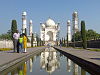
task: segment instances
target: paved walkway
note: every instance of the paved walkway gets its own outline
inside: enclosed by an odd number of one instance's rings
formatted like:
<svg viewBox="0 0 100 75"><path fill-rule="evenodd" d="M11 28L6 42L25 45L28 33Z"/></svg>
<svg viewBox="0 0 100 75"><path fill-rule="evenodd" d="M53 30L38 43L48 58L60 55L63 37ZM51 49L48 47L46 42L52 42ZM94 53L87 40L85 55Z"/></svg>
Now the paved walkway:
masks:
<svg viewBox="0 0 100 75"><path fill-rule="evenodd" d="M15 53L11 50L12 51L0 51L0 71L2 71L7 68L17 63L23 59L24 59L33 54L37 52L43 51L45 48L46 47L35 47L33 48L29 48L27 49L27 53Z"/></svg>
<svg viewBox="0 0 100 75"><path fill-rule="evenodd" d="M86 50L84 49L80 49L82 50L72 48L58 47L54 47L63 53L67 56L68 56L77 63L81 65L83 66L81 67L85 67L83 68L88 70L86 71L88 71L95 75L97 74L98 75L99 74L100 75L100 52Z"/></svg>
<svg viewBox="0 0 100 75"><path fill-rule="evenodd" d="M100 52L92 51L87 50L83 49L79 50L81 49L68 48L63 47L59 48L61 47L55 47L57 48L68 53L78 57L86 60L94 63L100 66Z"/></svg>

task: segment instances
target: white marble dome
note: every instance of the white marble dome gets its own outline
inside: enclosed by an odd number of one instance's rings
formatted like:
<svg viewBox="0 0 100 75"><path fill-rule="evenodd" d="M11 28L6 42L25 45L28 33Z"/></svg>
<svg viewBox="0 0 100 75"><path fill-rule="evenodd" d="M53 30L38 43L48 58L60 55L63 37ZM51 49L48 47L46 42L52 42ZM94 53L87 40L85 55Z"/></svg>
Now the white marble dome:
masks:
<svg viewBox="0 0 100 75"><path fill-rule="evenodd" d="M21 12L23 13L21 14L26 16L28 14L25 12Z"/></svg>
<svg viewBox="0 0 100 75"><path fill-rule="evenodd" d="M32 24L32 20L31 20L28 22Z"/></svg>
<svg viewBox="0 0 100 75"><path fill-rule="evenodd" d="M42 27L45 28L45 24L42 24Z"/></svg>
<svg viewBox="0 0 100 75"><path fill-rule="evenodd" d="M49 26L55 26L55 22L51 19L50 18L46 21L46 25Z"/></svg>

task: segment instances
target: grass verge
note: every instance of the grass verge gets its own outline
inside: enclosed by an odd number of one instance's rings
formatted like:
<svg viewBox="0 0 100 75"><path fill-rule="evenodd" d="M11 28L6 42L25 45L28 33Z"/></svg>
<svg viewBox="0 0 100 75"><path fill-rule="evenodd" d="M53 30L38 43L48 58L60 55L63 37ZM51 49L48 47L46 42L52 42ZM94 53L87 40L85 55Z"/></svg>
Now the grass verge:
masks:
<svg viewBox="0 0 100 75"><path fill-rule="evenodd" d="M88 49L86 50L95 51L100 51L100 49Z"/></svg>
<svg viewBox="0 0 100 75"><path fill-rule="evenodd" d="M0 48L0 51L6 51L13 50L11 48Z"/></svg>
<svg viewBox="0 0 100 75"><path fill-rule="evenodd" d="M88 48L85 50L94 51L100 51L100 49L94 49L96 48L92 49L93 48L89 49ZM80 49L80 50L84 48L74 48L76 49Z"/></svg>

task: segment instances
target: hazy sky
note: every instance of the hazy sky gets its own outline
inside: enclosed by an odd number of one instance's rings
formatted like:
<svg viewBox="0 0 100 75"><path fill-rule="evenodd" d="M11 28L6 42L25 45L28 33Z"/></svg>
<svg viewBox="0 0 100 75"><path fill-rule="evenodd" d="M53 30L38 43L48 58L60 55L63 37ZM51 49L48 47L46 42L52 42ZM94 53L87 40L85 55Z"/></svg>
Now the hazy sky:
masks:
<svg viewBox="0 0 100 75"><path fill-rule="evenodd" d="M32 19L33 21L33 31L39 33L40 31L40 22L44 22L49 18L47 17L51 17L55 22L59 22L61 27L61 36L66 36L66 22L68 19L72 20L72 14L74 11L78 11L79 17L80 22L81 20L85 20L86 24L86 29L92 29L98 32L99 34L100 32L100 0L0 0L0 26L1 26L0 30L0 34L5 33L10 29L11 25L11 23L12 19L16 19L18 23L18 29L20 30L22 26L22 22L21 17L22 17L21 15L23 11L26 11L27 13L27 25L29 25L29 20Z"/></svg>

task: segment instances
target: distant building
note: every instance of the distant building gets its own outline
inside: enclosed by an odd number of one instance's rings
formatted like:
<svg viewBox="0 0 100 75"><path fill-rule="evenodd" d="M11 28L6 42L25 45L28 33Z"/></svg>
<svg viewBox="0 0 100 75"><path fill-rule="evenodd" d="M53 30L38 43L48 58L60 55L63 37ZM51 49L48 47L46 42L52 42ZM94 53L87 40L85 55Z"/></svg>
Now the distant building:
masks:
<svg viewBox="0 0 100 75"><path fill-rule="evenodd" d="M29 22L29 35L32 36L33 30L32 26L33 24L31 19Z"/></svg>
<svg viewBox="0 0 100 75"><path fill-rule="evenodd" d="M33 26L32 21L31 19L29 22L29 35L27 35L28 39L29 39L30 42L31 40L33 31L32 24Z"/></svg>
<svg viewBox="0 0 100 75"><path fill-rule="evenodd" d="M26 12L22 12L22 33L25 33L25 28L27 33L29 29L29 35L27 35L28 39L28 41L32 42L31 41L33 30L33 24L31 19L29 22L29 28L27 28L27 18L26 17L27 13ZM37 46L36 33L34 33L34 37L33 46Z"/></svg>
<svg viewBox="0 0 100 75"><path fill-rule="evenodd" d="M78 16L78 12L73 12L72 17L73 30L73 34L77 32L78 30L79 32L79 21Z"/></svg>
<svg viewBox="0 0 100 75"><path fill-rule="evenodd" d="M67 36L69 42L70 42L72 38L71 33L71 23L69 19L67 22L67 34L68 38Z"/></svg>
<svg viewBox="0 0 100 75"><path fill-rule="evenodd" d="M27 13L25 12L24 12L22 14L22 33L25 33L25 29L27 29L27 22L26 17Z"/></svg>
<svg viewBox="0 0 100 75"><path fill-rule="evenodd" d="M53 20L50 18L44 23L39 24L41 25L40 33L40 37L42 41L45 41L45 45L49 44L54 45L55 45L57 40L58 40L60 27L59 24L60 23L55 23L54 20Z"/></svg>

